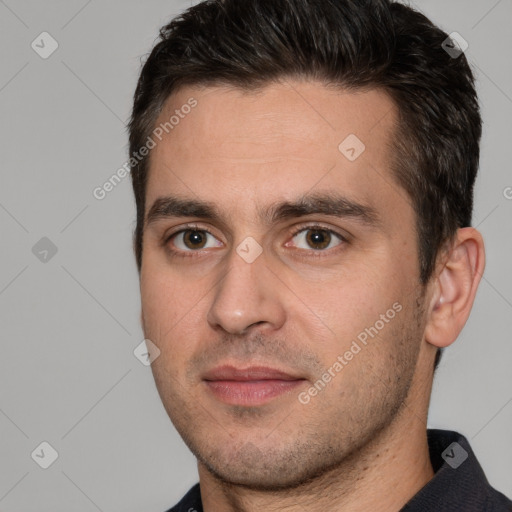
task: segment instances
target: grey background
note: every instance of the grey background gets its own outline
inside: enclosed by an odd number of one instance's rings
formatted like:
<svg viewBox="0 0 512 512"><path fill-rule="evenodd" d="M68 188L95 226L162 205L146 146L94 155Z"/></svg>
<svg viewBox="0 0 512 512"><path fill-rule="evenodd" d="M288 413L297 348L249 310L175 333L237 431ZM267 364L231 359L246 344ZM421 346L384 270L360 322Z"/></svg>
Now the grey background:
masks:
<svg viewBox="0 0 512 512"><path fill-rule="evenodd" d="M0 0L0 169L0 221L1 225L0 312L2 337L0 367L0 511L162 511L174 504L197 479L196 462L176 433L161 404L149 369L134 358L133 351L143 338L139 322L139 285L130 241L136 213L129 176L101 201L93 198L92 189L102 185L127 159L127 138L125 130L141 57L151 49L161 25L190 5L190 1ZM435 381L428 426L458 430L468 437L490 481L498 489L512 497L512 382L510 364L512 357L512 279L509 267L512 244L512 201L503 194L511 186L512 44L512 1L421 0L413 3L447 31L458 31L469 43L467 54L476 73L484 121L480 175L477 182L474 221L485 237L488 263L470 319L457 342L447 350ZM30 455L43 440L49 442L59 453L58 459L46 470L39 468ZM48 31L60 46L48 59L42 59L30 46L42 31ZM44 264L31 250L43 236L51 240L58 252Z"/></svg>

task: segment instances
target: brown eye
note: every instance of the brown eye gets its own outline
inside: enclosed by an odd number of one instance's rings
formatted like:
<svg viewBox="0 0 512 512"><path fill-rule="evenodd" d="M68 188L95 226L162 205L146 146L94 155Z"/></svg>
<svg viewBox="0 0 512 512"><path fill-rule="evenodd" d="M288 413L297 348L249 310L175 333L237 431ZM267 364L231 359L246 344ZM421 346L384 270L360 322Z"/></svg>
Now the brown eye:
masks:
<svg viewBox="0 0 512 512"><path fill-rule="evenodd" d="M222 242L218 241L210 232L204 229L189 228L177 232L168 238L168 243L171 245L170 250L176 252L191 252L203 249L222 246Z"/></svg>
<svg viewBox="0 0 512 512"><path fill-rule="evenodd" d="M303 228L296 232L293 238L296 247L302 249L312 249L316 251L320 251L334 247L345 241L343 237L335 232L327 228L311 226L309 227Z"/></svg>
<svg viewBox="0 0 512 512"><path fill-rule="evenodd" d="M206 243L207 238L204 232L197 230L188 230L183 232L184 236L183 237L183 241L186 246L190 249L198 249L203 248Z"/></svg>
<svg viewBox="0 0 512 512"><path fill-rule="evenodd" d="M323 249L328 246L331 240L331 234L324 230L309 230L309 232L306 236L306 240L309 245L314 249Z"/></svg>

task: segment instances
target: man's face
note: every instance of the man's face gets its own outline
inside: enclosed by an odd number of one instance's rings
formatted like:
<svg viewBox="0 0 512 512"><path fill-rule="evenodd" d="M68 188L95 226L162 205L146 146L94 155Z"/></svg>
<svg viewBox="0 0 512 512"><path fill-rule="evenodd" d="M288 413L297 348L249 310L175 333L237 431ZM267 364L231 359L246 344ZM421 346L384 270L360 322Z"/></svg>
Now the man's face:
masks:
<svg viewBox="0 0 512 512"><path fill-rule="evenodd" d="M422 357L424 321L413 208L405 191L399 187L391 173L391 139L397 111L393 103L383 91L340 92L309 81L270 85L256 94L222 87L186 88L171 96L155 126L165 122L179 109L181 118L152 150L145 213L153 212L144 232L141 289L144 334L162 351L152 365L158 391L171 420L202 466L225 481L267 489L293 485L336 466L399 417L410 401L417 359ZM208 203L209 211L190 208L153 208L155 201L171 196L184 202ZM198 103L193 109L182 108L192 96ZM281 371L280 375L260 367Z"/></svg>

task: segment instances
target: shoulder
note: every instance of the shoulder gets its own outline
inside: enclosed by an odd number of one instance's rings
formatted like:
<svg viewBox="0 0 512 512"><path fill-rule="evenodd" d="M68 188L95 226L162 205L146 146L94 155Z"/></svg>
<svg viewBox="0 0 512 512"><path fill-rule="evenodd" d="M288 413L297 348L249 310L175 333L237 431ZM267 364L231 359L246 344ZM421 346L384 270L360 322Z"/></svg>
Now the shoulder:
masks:
<svg viewBox="0 0 512 512"><path fill-rule="evenodd" d="M430 429L427 431L431 463L435 473L433 478L402 508L402 512L415 512L435 510L437 512L452 512L456 511L471 512L512 512L512 501L490 485L467 439L458 432Z"/></svg>
<svg viewBox="0 0 512 512"><path fill-rule="evenodd" d="M512 501L502 493L491 487L489 487L488 492L485 511L488 512L512 512Z"/></svg>

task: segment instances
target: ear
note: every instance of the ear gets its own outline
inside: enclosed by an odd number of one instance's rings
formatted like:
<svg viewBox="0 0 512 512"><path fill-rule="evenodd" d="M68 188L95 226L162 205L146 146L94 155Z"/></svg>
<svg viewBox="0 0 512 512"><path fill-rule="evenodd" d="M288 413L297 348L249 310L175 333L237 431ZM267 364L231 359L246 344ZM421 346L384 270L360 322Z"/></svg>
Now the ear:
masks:
<svg viewBox="0 0 512 512"><path fill-rule="evenodd" d="M429 313L425 333L425 338L428 343L440 348L445 347L454 342L464 326L469 316L480 280L485 267L485 254L483 238L479 231L471 227L458 229L455 239L448 250L441 257L440 268L437 269L432 287L433 291L429 307Z"/></svg>

